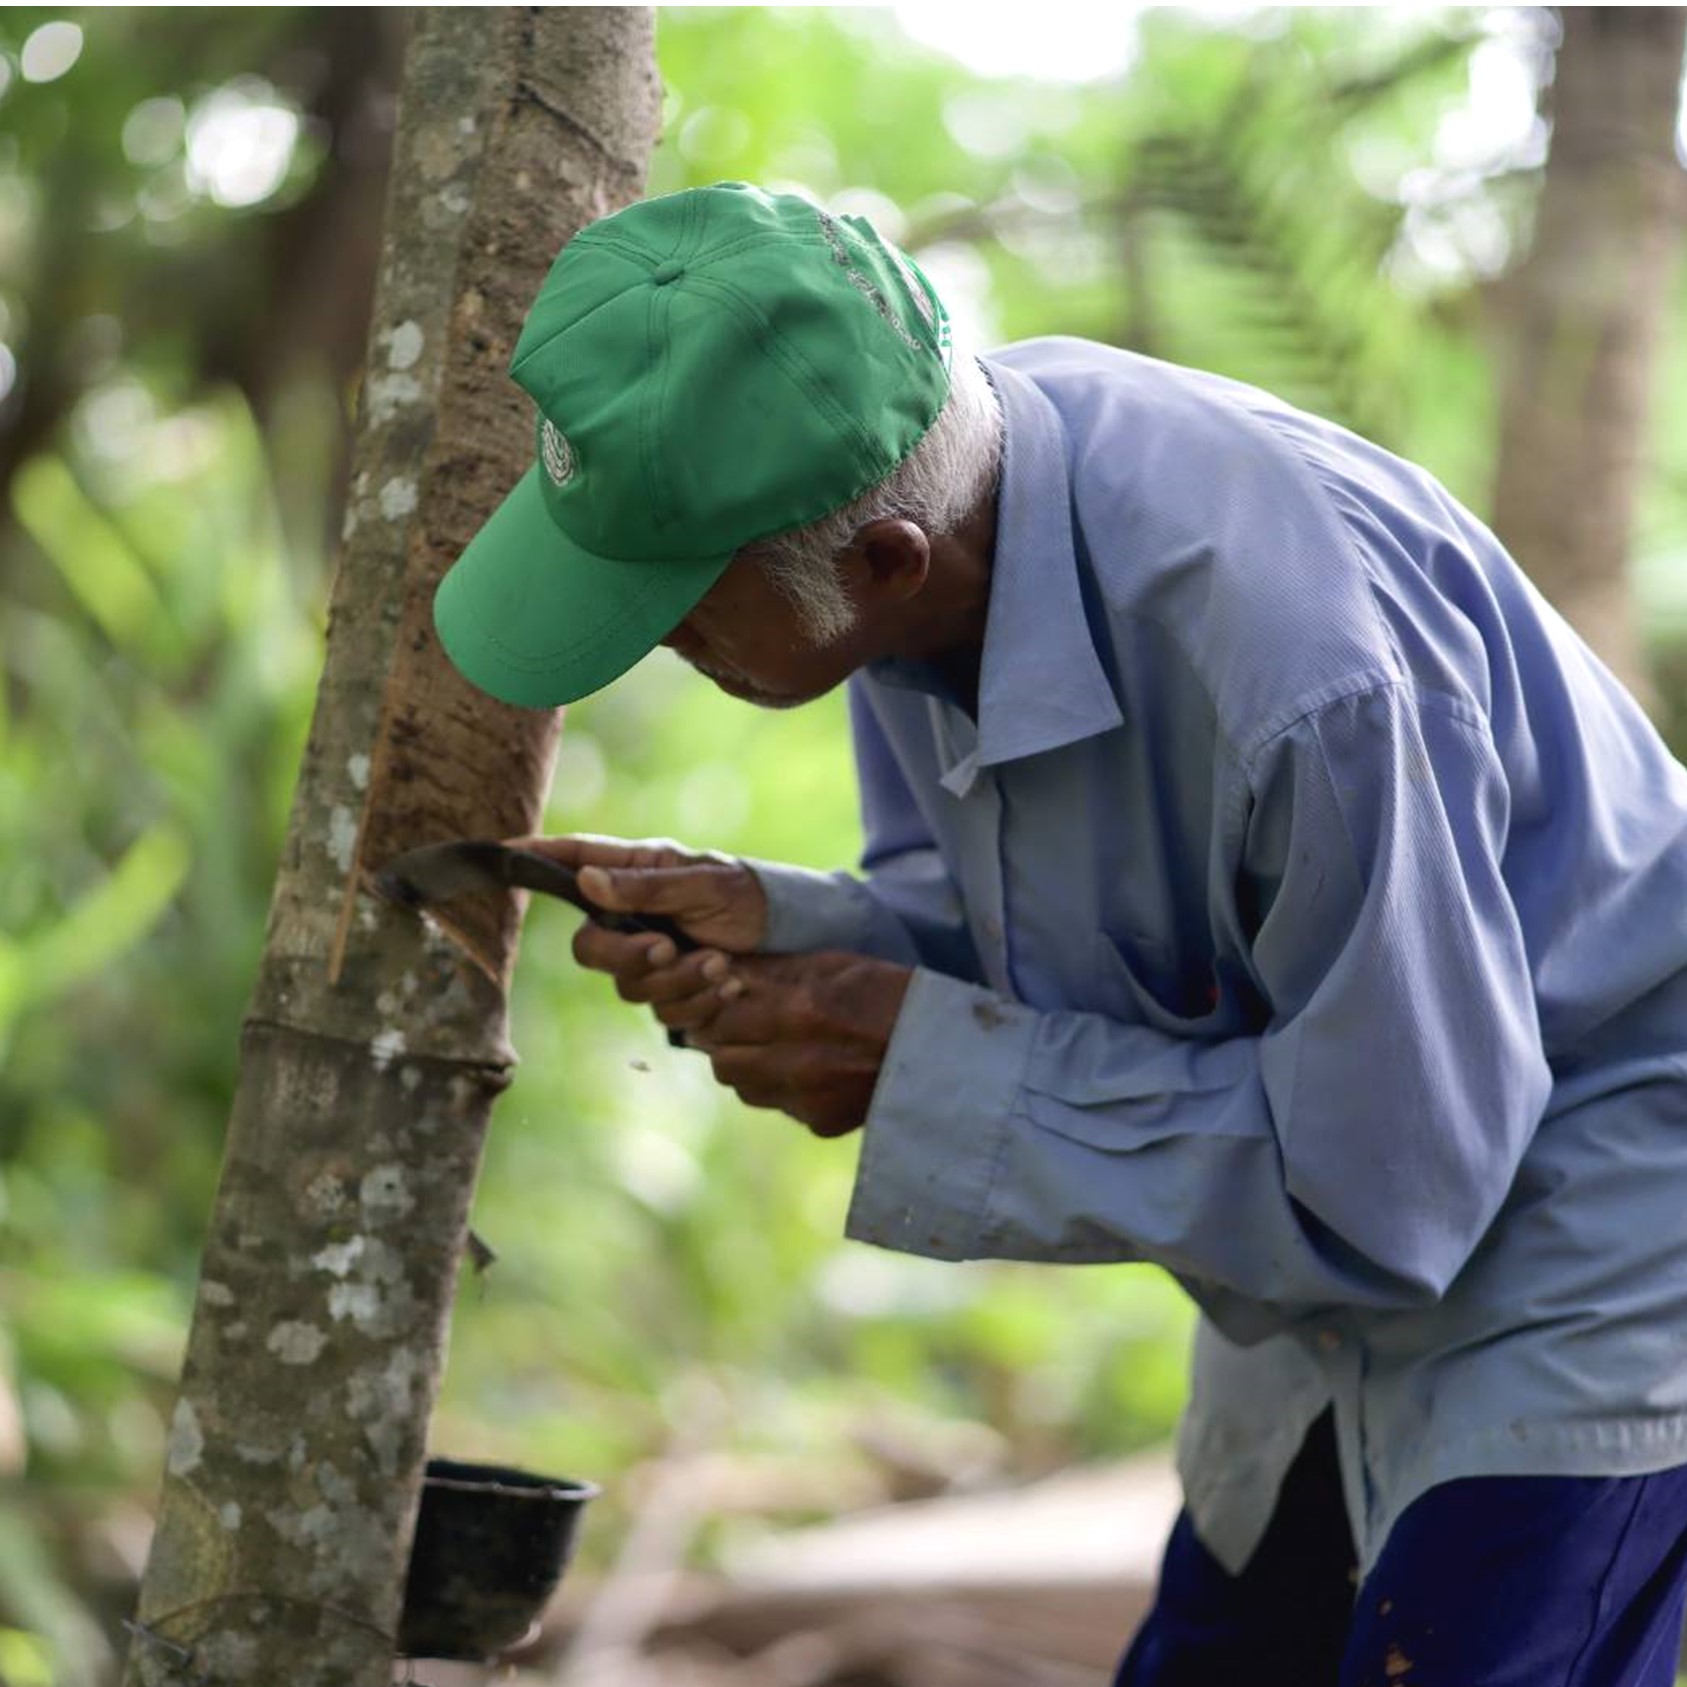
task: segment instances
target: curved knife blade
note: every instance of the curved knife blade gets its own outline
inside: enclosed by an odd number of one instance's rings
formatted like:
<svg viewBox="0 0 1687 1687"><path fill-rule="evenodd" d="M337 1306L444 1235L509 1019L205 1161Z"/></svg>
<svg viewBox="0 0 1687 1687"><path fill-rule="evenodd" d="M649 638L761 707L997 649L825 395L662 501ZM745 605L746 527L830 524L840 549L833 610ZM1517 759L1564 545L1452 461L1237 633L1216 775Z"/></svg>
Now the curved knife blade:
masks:
<svg viewBox="0 0 1687 1687"><path fill-rule="evenodd" d="M624 932L654 932L668 937L682 953L700 946L672 921L660 915L638 915L600 908L579 890L577 870L549 857L491 840L455 840L405 851L372 876L376 892L399 905L415 909L464 895L519 887L564 900L607 929Z"/></svg>

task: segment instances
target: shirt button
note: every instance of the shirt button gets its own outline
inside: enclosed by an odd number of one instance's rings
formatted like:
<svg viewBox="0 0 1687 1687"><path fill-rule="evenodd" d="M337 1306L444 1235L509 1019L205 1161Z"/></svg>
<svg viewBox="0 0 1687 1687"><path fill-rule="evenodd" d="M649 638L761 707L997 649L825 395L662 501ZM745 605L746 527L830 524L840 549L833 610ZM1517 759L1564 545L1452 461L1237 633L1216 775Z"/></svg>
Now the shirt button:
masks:
<svg viewBox="0 0 1687 1687"><path fill-rule="evenodd" d="M1334 1352L1340 1349L1343 1340L1340 1335L1335 1329L1325 1328L1317 1332L1317 1340L1320 1347L1326 1352Z"/></svg>

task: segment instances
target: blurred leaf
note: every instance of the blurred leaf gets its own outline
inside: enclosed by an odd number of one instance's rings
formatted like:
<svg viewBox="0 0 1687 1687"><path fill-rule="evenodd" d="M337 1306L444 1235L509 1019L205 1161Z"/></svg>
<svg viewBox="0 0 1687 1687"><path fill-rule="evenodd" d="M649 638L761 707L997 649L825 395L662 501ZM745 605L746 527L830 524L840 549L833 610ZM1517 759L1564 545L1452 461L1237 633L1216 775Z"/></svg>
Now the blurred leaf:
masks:
<svg viewBox="0 0 1687 1687"><path fill-rule="evenodd" d="M16 1636L0 1656L0 1679L11 1685L14 1680L4 1659L22 1659L26 1669L39 1662L45 1648L52 1666L51 1687L92 1687L111 1660L111 1651L96 1626L65 1588L26 1520L9 1500L0 1494L0 1612L20 1626L0 1629L0 1635Z"/></svg>
<svg viewBox="0 0 1687 1687"><path fill-rule="evenodd" d="M23 1630L0 1627L0 1680L12 1687L54 1687L54 1676L49 1645L41 1636Z"/></svg>
<svg viewBox="0 0 1687 1687"><path fill-rule="evenodd" d="M144 565L116 527L86 498L66 464L56 457L40 457L22 466L13 479L13 503L21 523L48 557L78 601L116 647L162 658L169 649L170 617Z"/></svg>
<svg viewBox="0 0 1687 1687"><path fill-rule="evenodd" d="M137 840L98 887L87 893L56 925L16 946L10 969L11 988L26 1002L48 1000L96 975L139 941L175 898L191 865L192 851L187 839L175 826L161 822Z"/></svg>
<svg viewBox="0 0 1687 1687"><path fill-rule="evenodd" d="M71 1388L87 1388L92 1370L114 1361L128 1369L148 1372L170 1381L182 1350L181 1297L153 1276L110 1269L92 1276L67 1275L44 1281L0 1277L0 1299L22 1354L34 1369Z"/></svg>

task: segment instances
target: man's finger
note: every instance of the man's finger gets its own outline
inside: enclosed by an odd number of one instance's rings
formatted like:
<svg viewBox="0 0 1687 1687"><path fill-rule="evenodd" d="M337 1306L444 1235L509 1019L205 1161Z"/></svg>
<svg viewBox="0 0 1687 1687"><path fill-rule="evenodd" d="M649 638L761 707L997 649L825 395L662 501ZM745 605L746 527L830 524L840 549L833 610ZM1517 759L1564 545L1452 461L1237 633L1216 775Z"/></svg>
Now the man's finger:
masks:
<svg viewBox="0 0 1687 1687"><path fill-rule="evenodd" d="M671 939L656 933L616 933L588 919L576 930L572 945L574 956L581 965L618 976L646 972L655 967L671 965L677 956L677 950Z"/></svg>
<svg viewBox="0 0 1687 1687"><path fill-rule="evenodd" d="M682 916L720 909L731 884L744 869L731 866L690 864L671 866L622 866L589 865L580 872L580 889L591 902L608 909Z"/></svg>
<svg viewBox="0 0 1687 1687"><path fill-rule="evenodd" d="M725 958L717 952L705 950L683 955L667 964L649 956L644 970L630 971L619 979L624 999L659 1007L664 1003L681 1001L701 993L713 993L725 972Z"/></svg>
<svg viewBox="0 0 1687 1687"><path fill-rule="evenodd" d="M601 835L578 834L547 837L533 835L502 840L507 846L539 855L577 869L590 865L620 866L629 864L633 846L627 840Z"/></svg>
<svg viewBox="0 0 1687 1687"><path fill-rule="evenodd" d="M594 866L614 868L629 867L674 866L696 858L696 854L671 839L630 840L607 835L582 833L553 836L529 836L504 839L503 843L578 869Z"/></svg>
<svg viewBox="0 0 1687 1687"><path fill-rule="evenodd" d="M791 1092L791 1074L796 1051L780 1046L749 1047L730 1045L712 1047L708 1052L717 1081L732 1089L748 1105L766 1108L783 1108Z"/></svg>
<svg viewBox="0 0 1687 1687"><path fill-rule="evenodd" d="M706 1047L707 1029L720 1009L720 999L713 986L706 986L690 996L674 997L652 1005L655 1015L669 1030L695 1034L700 1040L687 1046Z"/></svg>
<svg viewBox="0 0 1687 1687"><path fill-rule="evenodd" d="M720 982L717 989L718 1010L709 1024L705 1045L711 1048L734 1044L746 1049L764 1047L779 1040L781 1025L780 1003L776 995L745 981L739 974L733 973Z"/></svg>

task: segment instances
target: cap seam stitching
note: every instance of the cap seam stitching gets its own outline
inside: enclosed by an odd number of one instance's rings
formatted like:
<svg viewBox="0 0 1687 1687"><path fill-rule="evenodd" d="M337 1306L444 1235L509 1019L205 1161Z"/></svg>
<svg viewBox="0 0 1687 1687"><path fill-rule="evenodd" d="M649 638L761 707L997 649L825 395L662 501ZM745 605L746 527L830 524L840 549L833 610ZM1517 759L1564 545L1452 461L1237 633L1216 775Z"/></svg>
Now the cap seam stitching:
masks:
<svg viewBox="0 0 1687 1687"><path fill-rule="evenodd" d="M564 247L565 251L583 246L609 252L630 262L649 264L661 261L647 249L618 232L598 232L588 229L583 231Z"/></svg>
<svg viewBox="0 0 1687 1687"><path fill-rule="evenodd" d="M655 418L662 414L667 384L668 360L659 356L657 318L665 303L672 304L667 288L655 288L651 293L646 325L647 353L657 373L653 394L640 408L639 425L639 446L640 468L660 527L667 526L668 501L659 485L658 454L654 447Z"/></svg>
<svg viewBox="0 0 1687 1687"><path fill-rule="evenodd" d="M687 199L683 206L679 225L671 243L664 249L661 262L668 263L674 262L678 253L684 248L697 214L697 200L693 197Z"/></svg>
<svg viewBox="0 0 1687 1687"><path fill-rule="evenodd" d="M825 241L810 236L781 231L757 231L752 234L739 237L694 259L695 268L707 268L724 259L735 256L742 251L759 245L776 243L782 246L798 244L811 248L825 249Z"/></svg>
<svg viewBox="0 0 1687 1687"><path fill-rule="evenodd" d="M521 385L520 372L542 351L558 337L579 327L613 304L627 297L630 288L616 293L598 303L583 315L560 326L535 345L517 361L512 361L508 371L509 377ZM537 401L537 396L524 386L524 390Z"/></svg>
<svg viewBox="0 0 1687 1687"><path fill-rule="evenodd" d="M677 261L681 252L692 249L692 242L700 242L702 233L701 224L706 213L702 196L696 194L687 200L682 224L674 245L666 255L668 261Z"/></svg>
<svg viewBox="0 0 1687 1687"><path fill-rule="evenodd" d="M872 438L820 383L818 374L750 299L728 283L712 277L698 278L697 287L713 292L741 318L747 317L767 334L765 344L782 370L830 419L836 431L854 441L858 455L867 462L882 462L884 454ZM888 473L898 459L893 460L878 472Z"/></svg>

